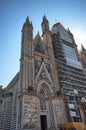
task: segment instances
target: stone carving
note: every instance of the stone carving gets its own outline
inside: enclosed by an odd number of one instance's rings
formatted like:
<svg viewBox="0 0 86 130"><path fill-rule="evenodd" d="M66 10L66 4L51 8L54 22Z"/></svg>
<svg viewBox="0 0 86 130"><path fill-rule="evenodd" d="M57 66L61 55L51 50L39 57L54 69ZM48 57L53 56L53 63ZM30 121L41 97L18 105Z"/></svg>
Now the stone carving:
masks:
<svg viewBox="0 0 86 130"><path fill-rule="evenodd" d="M33 86L29 86L28 88L28 92L33 92L34 90Z"/></svg>
<svg viewBox="0 0 86 130"><path fill-rule="evenodd" d="M41 62L37 60L34 61L35 67L35 76L36 76L41 66Z"/></svg>
<svg viewBox="0 0 86 130"><path fill-rule="evenodd" d="M51 73L50 64L46 63L45 62L42 58L42 61L35 60L35 77L36 81L44 80L48 82L50 81L51 78L53 82L53 78Z"/></svg>
<svg viewBox="0 0 86 130"><path fill-rule="evenodd" d="M40 109L42 110L46 110L46 103L45 98L45 94L43 90L41 90L39 94L40 100Z"/></svg>
<svg viewBox="0 0 86 130"><path fill-rule="evenodd" d="M45 66L48 72L50 73L50 65L47 63L45 63Z"/></svg>
<svg viewBox="0 0 86 130"><path fill-rule="evenodd" d="M43 68L38 79L38 81L43 80L43 79L49 81L48 77L47 76L44 68Z"/></svg>
<svg viewBox="0 0 86 130"><path fill-rule="evenodd" d="M37 128L38 126L38 107L37 106L38 102L36 98L32 96L26 96L28 95L24 96L24 112L23 125L24 128Z"/></svg>

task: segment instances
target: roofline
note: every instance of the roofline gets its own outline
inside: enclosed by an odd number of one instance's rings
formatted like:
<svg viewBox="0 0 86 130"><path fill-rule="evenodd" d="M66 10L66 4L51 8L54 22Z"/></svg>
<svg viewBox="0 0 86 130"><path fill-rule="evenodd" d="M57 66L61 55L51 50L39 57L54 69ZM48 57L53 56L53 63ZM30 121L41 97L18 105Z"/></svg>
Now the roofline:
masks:
<svg viewBox="0 0 86 130"><path fill-rule="evenodd" d="M8 91L19 78L19 71L15 76L7 86L7 87L3 90Z"/></svg>
<svg viewBox="0 0 86 130"><path fill-rule="evenodd" d="M57 25L60 25L64 30L65 31L68 33L69 33L67 29L65 29L65 27L59 22L57 23L55 23L52 27L52 28ZM73 34L71 32L70 33L73 37ZM52 29L51 28L51 30L52 30Z"/></svg>
<svg viewBox="0 0 86 130"><path fill-rule="evenodd" d="M57 26L55 25L59 25L66 31L67 31L63 25L59 22L57 23L56 23L51 27Z"/></svg>

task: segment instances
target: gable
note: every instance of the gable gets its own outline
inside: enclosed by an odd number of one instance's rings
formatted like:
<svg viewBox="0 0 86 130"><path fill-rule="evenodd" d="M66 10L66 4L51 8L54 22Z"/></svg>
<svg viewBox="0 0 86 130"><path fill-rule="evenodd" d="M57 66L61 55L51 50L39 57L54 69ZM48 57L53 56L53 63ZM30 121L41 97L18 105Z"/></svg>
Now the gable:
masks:
<svg viewBox="0 0 86 130"><path fill-rule="evenodd" d="M37 34L34 40L34 51L40 53L45 54L45 50L44 47L43 42L39 34Z"/></svg>
<svg viewBox="0 0 86 130"><path fill-rule="evenodd" d="M43 60L42 64L40 61L40 65L38 62L39 65L38 68L35 68L35 71L37 69L36 73L35 78L35 82L38 82L44 80L48 82L52 82L53 84L53 82L50 72L50 65L46 63L45 64Z"/></svg>

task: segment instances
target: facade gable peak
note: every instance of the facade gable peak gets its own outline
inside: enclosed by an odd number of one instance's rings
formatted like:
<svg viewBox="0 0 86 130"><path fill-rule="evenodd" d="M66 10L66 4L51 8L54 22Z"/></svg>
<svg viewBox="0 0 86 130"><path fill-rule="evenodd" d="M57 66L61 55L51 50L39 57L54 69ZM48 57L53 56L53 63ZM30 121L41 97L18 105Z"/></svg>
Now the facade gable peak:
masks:
<svg viewBox="0 0 86 130"><path fill-rule="evenodd" d="M45 52L45 50L43 42L41 37L39 33L40 32L38 32L34 39L34 51L36 51L36 52L44 54Z"/></svg>

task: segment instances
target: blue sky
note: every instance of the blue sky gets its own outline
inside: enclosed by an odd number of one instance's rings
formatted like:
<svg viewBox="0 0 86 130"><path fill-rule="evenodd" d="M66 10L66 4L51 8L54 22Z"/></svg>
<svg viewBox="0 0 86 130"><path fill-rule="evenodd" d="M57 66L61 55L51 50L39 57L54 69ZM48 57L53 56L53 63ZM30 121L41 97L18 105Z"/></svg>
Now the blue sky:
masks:
<svg viewBox="0 0 86 130"><path fill-rule="evenodd" d="M8 82L9 83L19 70L19 66L20 62L19 61L20 57L21 39L21 31L24 21L28 15L33 24L34 30L34 36L36 35L37 31L39 31L41 35L41 24L43 15L46 14L47 19L49 20L50 28L51 28L53 24L57 22L61 22L65 28L68 28L69 27L71 31L74 35L76 43L77 44L79 49L80 49L80 44L82 43L86 49L86 0L0 0L0 85L7 86Z"/></svg>

